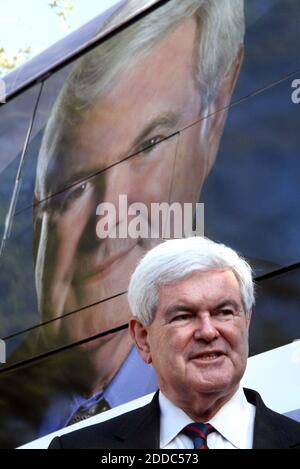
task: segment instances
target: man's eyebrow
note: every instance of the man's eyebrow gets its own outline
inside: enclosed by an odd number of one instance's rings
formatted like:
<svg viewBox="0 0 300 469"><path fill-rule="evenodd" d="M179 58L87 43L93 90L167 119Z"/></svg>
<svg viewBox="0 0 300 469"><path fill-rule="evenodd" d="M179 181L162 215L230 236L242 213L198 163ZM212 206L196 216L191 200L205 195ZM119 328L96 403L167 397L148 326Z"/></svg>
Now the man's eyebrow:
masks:
<svg viewBox="0 0 300 469"><path fill-rule="evenodd" d="M180 114L173 112L167 112L156 117L147 124L145 128L141 131L132 144L132 148L134 149L148 137L150 136L152 132L161 127L165 128L167 130L173 130L178 123L180 118Z"/></svg>
<svg viewBox="0 0 300 469"><path fill-rule="evenodd" d="M51 193L51 196L55 196L56 193L62 193L72 188L77 185L93 179L99 176L99 168L91 169L92 168L87 169L83 168L75 172L71 175L63 180L63 185L57 184L58 177L55 178L49 171L46 176L46 188L47 194ZM56 181L56 184L53 189L53 180ZM52 188L51 186L52 183Z"/></svg>
<svg viewBox="0 0 300 469"><path fill-rule="evenodd" d="M168 319L178 312L190 312L192 311L192 307L186 304L180 303L175 303L177 304L170 305L165 311L165 317Z"/></svg>
<svg viewBox="0 0 300 469"><path fill-rule="evenodd" d="M241 305L239 303L232 299L228 299L221 302L216 305L215 309L221 309L227 307L232 307L237 311L241 309Z"/></svg>
<svg viewBox="0 0 300 469"><path fill-rule="evenodd" d="M186 303L182 303L178 302L180 303L173 304L168 307L167 308L164 313L166 319L170 319L172 316L178 312L192 312L193 310L193 306ZM238 302L233 299L230 299L219 302L213 307L213 310L217 310L228 307L232 307L235 311L239 311L242 307Z"/></svg>

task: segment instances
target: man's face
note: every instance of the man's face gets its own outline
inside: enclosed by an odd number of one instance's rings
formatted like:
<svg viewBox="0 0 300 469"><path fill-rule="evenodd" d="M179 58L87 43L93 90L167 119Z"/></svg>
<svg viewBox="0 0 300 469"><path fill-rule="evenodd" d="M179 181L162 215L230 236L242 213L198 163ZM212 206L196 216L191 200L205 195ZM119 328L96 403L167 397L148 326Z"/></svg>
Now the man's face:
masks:
<svg viewBox="0 0 300 469"><path fill-rule="evenodd" d="M231 270L212 270L210 271L193 273L182 281L160 288L158 307L152 324L144 329L142 356L147 363L152 363L157 372L160 389L174 402L181 405L192 396L197 400L197 396L213 394L224 396L229 396L234 393L244 372L248 354L248 330L250 320L246 317L242 304L239 283Z"/></svg>
<svg viewBox="0 0 300 469"><path fill-rule="evenodd" d="M35 218L36 260L36 282L40 309L45 321L82 308L126 290L129 278L139 259L154 243L148 239L99 239L96 234L96 225L100 218L96 214L96 207L103 202L113 203L117 209L116 225L121 226L124 222L118 208L118 196L126 194L128 203L141 202L150 207L151 202L196 202L202 185L208 171L210 152L210 137L206 126L200 123L175 136L147 149L152 144L193 122L198 118L201 107L201 97L194 81L194 46L196 27L195 19L187 19L167 34L165 38L121 76L119 82L108 94L97 99L92 107L86 111L81 122L72 133L61 140L60 146L51 153L40 157L45 159L37 178L36 199L51 197L46 205L38 206ZM71 321L55 321L49 330L59 343L76 341L127 322L129 315L126 298L116 309L110 302L90 307L71 316ZM96 175L51 198L55 192L92 174ZM124 157L137 154L118 164Z"/></svg>

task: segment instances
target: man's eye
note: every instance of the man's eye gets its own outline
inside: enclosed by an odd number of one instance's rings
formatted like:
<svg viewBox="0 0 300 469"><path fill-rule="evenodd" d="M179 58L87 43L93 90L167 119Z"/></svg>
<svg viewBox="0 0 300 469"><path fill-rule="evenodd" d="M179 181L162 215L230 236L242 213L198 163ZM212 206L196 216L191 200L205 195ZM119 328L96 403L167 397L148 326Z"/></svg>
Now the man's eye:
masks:
<svg viewBox="0 0 300 469"><path fill-rule="evenodd" d="M138 148L138 152L142 152L147 153L151 151L153 147L154 146L163 140L164 138L164 137L160 135L151 138L142 143Z"/></svg>
<svg viewBox="0 0 300 469"><path fill-rule="evenodd" d="M91 184L88 182L84 182L74 186L59 194L54 195L50 197L42 203L42 210L54 213L55 212L60 212L68 209L71 204L81 197L86 191Z"/></svg>
<svg viewBox="0 0 300 469"><path fill-rule="evenodd" d="M234 315L234 311L230 309L222 309L218 311L218 315L219 314L222 316L230 316Z"/></svg>
<svg viewBox="0 0 300 469"><path fill-rule="evenodd" d="M187 320L192 316L188 314L178 314L177 316L173 317L172 321L182 321Z"/></svg>
<svg viewBox="0 0 300 469"><path fill-rule="evenodd" d="M48 205L51 211L58 211L60 212L66 210L84 194L87 190L90 185L90 182L81 182L83 183L77 184L64 192L55 196L49 200Z"/></svg>
<svg viewBox="0 0 300 469"><path fill-rule="evenodd" d="M83 182L67 190L63 196L63 199L61 205L61 209L63 210L67 209L70 205L71 204L78 199L85 193L89 186L89 182Z"/></svg>
<svg viewBox="0 0 300 469"><path fill-rule="evenodd" d="M70 197L76 198L80 196L86 189L89 183L85 182L71 189Z"/></svg>

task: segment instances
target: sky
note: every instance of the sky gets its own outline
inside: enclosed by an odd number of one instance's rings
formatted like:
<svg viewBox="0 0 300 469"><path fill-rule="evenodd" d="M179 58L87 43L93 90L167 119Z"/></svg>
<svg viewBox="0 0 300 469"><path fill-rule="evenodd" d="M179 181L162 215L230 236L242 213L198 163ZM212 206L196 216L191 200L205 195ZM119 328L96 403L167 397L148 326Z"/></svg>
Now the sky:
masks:
<svg viewBox="0 0 300 469"><path fill-rule="evenodd" d="M20 48L32 47L32 57L59 40L67 34L81 26L117 2L117 0L58 0L61 5L69 1L75 7L68 17L69 30L66 26L55 12L49 5L52 0L0 0L0 47L4 47L7 54L10 55L17 53Z"/></svg>

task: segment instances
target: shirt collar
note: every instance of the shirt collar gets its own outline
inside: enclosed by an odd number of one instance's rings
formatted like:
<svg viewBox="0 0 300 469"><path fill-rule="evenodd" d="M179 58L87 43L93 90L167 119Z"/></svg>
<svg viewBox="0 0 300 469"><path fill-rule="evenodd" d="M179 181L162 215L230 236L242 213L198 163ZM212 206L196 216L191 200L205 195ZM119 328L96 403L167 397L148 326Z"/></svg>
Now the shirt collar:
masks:
<svg viewBox="0 0 300 469"><path fill-rule="evenodd" d="M225 404L209 422L221 435L237 448L243 448L249 436L253 434L252 416L253 416L253 407L247 400L242 389L243 388L239 388L229 401ZM161 391L159 394L159 402L161 414L160 427L160 437L161 447L164 447L172 441L183 429L187 425L194 421L183 411L169 400Z"/></svg>
<svg viewBox="0 0 300 469"><path fill-rule="evenodd" d="M182 430L186 426L192 422L192 420L183 410L179 408L174 404L160 391L159 394L160 418L160 447L163 448L173 440Z"/></svg>
<svg viewBox="0 0 300 469"><path fill-rule="evenodd" d="M253 422L254 424L253 414L254 406L248 402L242 389L240 386L236 393L232 397L217 413L209 422L220 434L234 446L239 449L245 448L245 443L253 438Z"/></svg>

